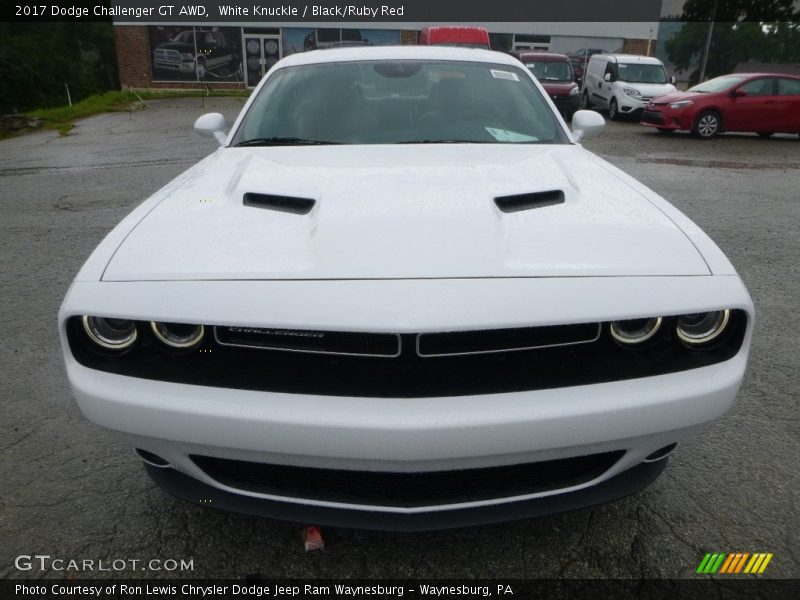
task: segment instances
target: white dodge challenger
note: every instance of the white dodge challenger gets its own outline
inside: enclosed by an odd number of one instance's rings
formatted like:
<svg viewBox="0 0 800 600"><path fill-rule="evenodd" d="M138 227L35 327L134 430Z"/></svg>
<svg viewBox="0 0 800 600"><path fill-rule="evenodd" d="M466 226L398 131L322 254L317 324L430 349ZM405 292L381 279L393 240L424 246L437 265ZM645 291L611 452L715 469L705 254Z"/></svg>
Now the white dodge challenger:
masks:
<svg viewBox="0 0 800 600"><path fill-rule="evenodd" d="M292 55L271 68L228 132L221 114L200 116L194 128L219 140L220 148L149 198L110 232L81 269L63 301L59 322L66 372L84 416L123 437L138 453L149 475L169 493L202 505L306 523L409 530L452 527L532 516L597 504L632 493L656 479L676 445L729 410L745 372L753 322L753 303L734 268L710 238L667 201L577 143L604 125L598 113L578 111L570 132L541 86L519 61L497 52L457 48L387 47L325 50Z"/></svg>

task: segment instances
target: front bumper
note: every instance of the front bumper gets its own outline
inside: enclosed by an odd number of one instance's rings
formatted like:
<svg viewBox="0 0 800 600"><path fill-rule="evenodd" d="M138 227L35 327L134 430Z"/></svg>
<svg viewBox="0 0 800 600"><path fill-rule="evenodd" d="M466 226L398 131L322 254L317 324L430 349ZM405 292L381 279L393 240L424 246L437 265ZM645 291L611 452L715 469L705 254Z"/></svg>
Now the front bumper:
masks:
<svg viewBox="0 0 800 600"><path fill-rule="evenodd" d="M636 116L640 115L650 102L651 98L640 98L629 96L623 93L618 96L618 109L621 114Z"/></svg>
<svg viewBox="0 0 800 600"><path fill-rule="evenodd" d="M155 59L154 64L155 68L159 69L175 71L181 73L187 74L188 73L193 73L195 69L195 61L182 61L180 62Z"/></svg>
<svg viewBox="0 0 800 600"><path fill-rule="evenodd" d="M692 126L692 111L686 110L676 110L672 109L668 106L647 106L641 116L641 124L648 126L672 131L677 130L691 130Z"/></svg>
<svg viewBox="0 0 800 600"><path fill-rule="evenodd" d="M257 500L265 506L290 505L270 514L294 520L321 522L320 517L302 518L335 510L397 516L420 523L412 515L438 513L443 523L451 523L444 514L487 511L488 520L501 520L505 507L592 489L640 465L649 455L688 436L726 412L734 400L745 370L752 327L751 319L739 353L719 364L664 375L552 389L460 396L399 398L336 396L234 389L141 379L87 368L76 361L66 341L65 320L75 314L106 314L110 305L127 318L218 322L220 296L214 290L225 288L227 314L236 315L236 324L263 325L266 311L272 324L290 327L374 331L377 322L384 331L437 331L470 328L519 327L531 320L530 298L536 298L536 324L573 322L586 311L586 298L592 297L592 318L612 320L639 314L679 314L728 306L753 312L749 297L737 276L722 277L514 279L492 281L493 296L485 295L486 282L473 280L448 281L266 282L157 282L103 283L75 282L61 310L63 350L68 378L83 414L96 423L119 433L129 445L163 457L180 482L187 477L199 482L188 489L213 488L222 496L236 495L249 513ZM623 455L600 474L575 484L464 501L458 497L422 505L372 504L271 493L228 485L203 470L192 457L200 456L302 468L397 473L431 473L527 464L620 451ZM317 300L323 291L327 302L324 314ZM187 299L165 304L163 297ZM628 299L621 309L619 297Z"/></svg>
<svg viewBox="0 0 800 600"><path fill-rule="evenodd" d="M565 117L571 117L572 114L578 110L580 103L580 93L573 96L561 96L551 95L552 100L559 112Z"/></svg>

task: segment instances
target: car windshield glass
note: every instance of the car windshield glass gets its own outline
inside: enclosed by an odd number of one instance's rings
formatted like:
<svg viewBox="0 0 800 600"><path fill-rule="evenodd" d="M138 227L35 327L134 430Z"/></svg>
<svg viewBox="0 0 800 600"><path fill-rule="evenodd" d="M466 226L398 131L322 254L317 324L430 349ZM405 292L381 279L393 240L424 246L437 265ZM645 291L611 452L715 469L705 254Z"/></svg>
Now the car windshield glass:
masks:
<svg viewBox="0 0 800 600"><path fill-rule="evenodd" d="M742 76L729 75L727 76L718 77L697 85L689 89L690 92L711 93L721 92L739 83L746 78Z"/></svg>
<svg viewBox="0 0 800 600"><path fill-rule="evenodd" d="M571 81L573 77L571 66L568 62L526 62L526 67L533 73L535 77L541 81Z"/></svg>
<svg viewBox="0 0 800 600"><path fill-rule="evenodd" d="M618 63L618 80L631 83L645 83L662 84L667 83L667 77L663 66L652 64L634 64Z"/></svg>
<svg viewBox="0 0 800 600"><path fill-rule="evenodd" d="M173 38L173 42L186 44L190 43L194 43L194 31L183 31Z"/></svg>
<svg viewBox="0 0 800 600"><path fill-rule="evenodd" d="M297 145L321 144L475 143L569 143L552 110L527 73L515 66L474 62L400 60L343 62L285 67L272 74L251 104L232 140L232 145L289 145L293 139Z"/></svg>

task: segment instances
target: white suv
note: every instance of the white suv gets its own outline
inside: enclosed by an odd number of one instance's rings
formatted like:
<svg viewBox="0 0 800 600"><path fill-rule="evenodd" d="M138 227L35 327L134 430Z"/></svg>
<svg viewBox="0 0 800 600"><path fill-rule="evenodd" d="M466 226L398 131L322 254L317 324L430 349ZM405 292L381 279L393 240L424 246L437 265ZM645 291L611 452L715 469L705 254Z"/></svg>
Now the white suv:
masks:
<svg viewBox="0 0 800 600"><path fill-rule="evenodd" d="M617 120L623 115L639 114L651 99L675 92L674 77L668 78L663 64L658 58L633 55L612 55L605 54L591 56L584 78L584 85L582 93L582 108L589 109L596 106L607 109L611 120Z"/></svg>

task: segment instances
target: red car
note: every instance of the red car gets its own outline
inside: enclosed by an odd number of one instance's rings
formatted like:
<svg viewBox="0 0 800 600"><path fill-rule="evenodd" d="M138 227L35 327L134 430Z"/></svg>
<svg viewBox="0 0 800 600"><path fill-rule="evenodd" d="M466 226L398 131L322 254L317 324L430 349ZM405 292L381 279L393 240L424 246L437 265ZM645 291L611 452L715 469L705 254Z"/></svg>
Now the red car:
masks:
<svg viewBox="0 0 800 600"><path fill-rule="evenodd" d="M437 26L422 29L418 41L418 45L441 45L467 47L490 49L490 40L488 30L480 27L464 26Z"/></svg>
<svg viewBox="0 0 800 600"><path fill-rule="evenodd" d="M570 60L566 55L549 53L522 52L515 55L528 68L539 81L565 119L570 120L574 112L578 109L580 100L579 88L576 82Z"/></svg>
<svg viewBox="0 0 800 600"><path fill-rule="evenodd" d="M755 132L766 138L774 133L800 133L800 76L764 73L749 74L737 73L715 78L693 87L684 92L677 92L653 99L644 109L641 120L642 124L658 128L661 133L687 129L700 138L710 138L722 132Z"/></svg>

